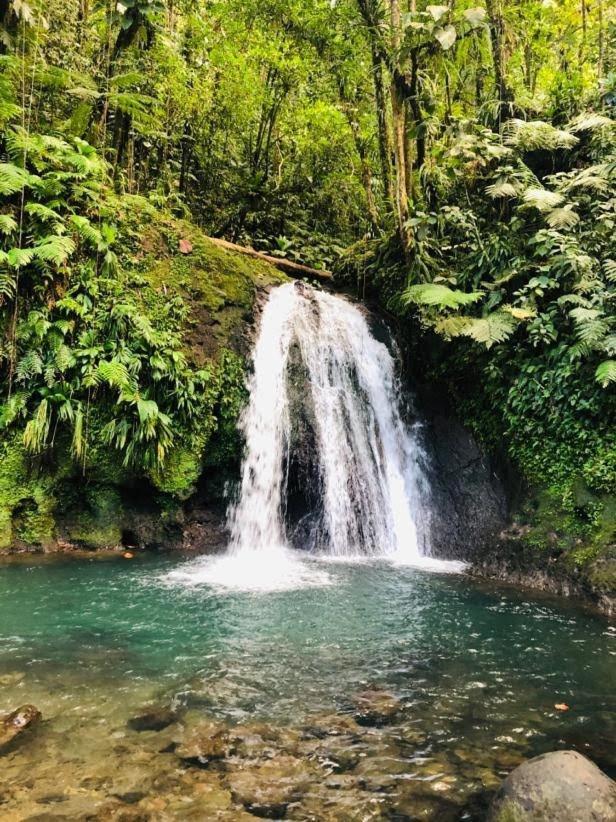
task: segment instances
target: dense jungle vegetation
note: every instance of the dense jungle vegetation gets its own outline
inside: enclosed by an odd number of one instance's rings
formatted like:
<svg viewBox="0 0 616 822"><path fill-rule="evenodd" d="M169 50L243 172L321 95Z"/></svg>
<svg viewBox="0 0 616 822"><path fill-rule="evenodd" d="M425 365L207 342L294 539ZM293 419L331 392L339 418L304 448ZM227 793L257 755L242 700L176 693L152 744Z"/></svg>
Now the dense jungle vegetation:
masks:
<svg viewBox="0 0 616 822"><path fill-rule="evenodd" d="M196 352L184 333L191 321L191 264L206 271L213 254L202 235L220 237L334 272L339 281L393 312L413 339L415 368L421 379L443 385L463 419L488 446L512 462L529 486L543 488L537 505L549 531L567 527L580 563L613 538L616 455L614 425L616 247L616 11L604 0L461 0L446 6L391 0L47 0L0 0L0 235L0 443L0 528L4 545L17 533L25 542L48 539L60 481L69 484L82 475L119 481L145 476L165 495L187 496L205 464L221 465L237 451L232 425L243 398L242 355L223 333L216 351ZM272 275L257 269L217 283L207 308L231 305L240 314L250 306L250 283Z"/></svg>

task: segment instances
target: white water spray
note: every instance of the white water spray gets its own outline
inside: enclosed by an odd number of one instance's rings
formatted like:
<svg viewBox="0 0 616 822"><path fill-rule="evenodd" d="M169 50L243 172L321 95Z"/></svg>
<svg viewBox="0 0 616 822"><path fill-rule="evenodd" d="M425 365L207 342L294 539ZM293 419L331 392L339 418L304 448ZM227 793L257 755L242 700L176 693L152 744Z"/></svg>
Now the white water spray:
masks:
<svg viewBox="0 0 616 822"><path fill-rule="evenodd" d="M239 423L246 443L238 502L229 511L230 546L226 556L199 566L199 572L190 574L190 582L206 582L252 590L284 589L308 584L325 585L331 580L325 571L299 559L304 552L290 550L289 522L286 513L290 462L298 445L294 417L298 405L309 422L311 437L308 448L317 487L310 490L319 510L308 512L311 556L332 559L385 558L406 564L430 566L437 564L441 570L459 570L459 564L429 560L429 488L422 469L424 456L414 428L404 424L394 361L386 345L373 337L363 311L345 299L294 282L272 290L262 315L259 334L253 353L253 371L249 384L249 402Z"/></svg>

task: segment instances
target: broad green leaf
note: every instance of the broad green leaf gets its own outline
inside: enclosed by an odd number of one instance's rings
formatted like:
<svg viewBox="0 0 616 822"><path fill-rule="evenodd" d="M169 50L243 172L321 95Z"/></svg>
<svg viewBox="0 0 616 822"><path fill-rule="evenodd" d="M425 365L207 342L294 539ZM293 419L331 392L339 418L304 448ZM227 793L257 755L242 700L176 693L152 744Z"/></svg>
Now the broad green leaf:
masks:
<svg viewBox="0 0 616 822"><path fill-rule="evenodd" d="M485 8L479 7L474 7L463 11L463 15L467 21L473 26L478 26L482 24L485 20L486 16L486 12Z"/></svg>
<svg viewBox="0 0 616 822"><path fill-rule="evenodd" d="M437 29L434 32L434 36L439 42L443 50L448 50L454 45L457 36L455 28L451 25L447 25L446 27Z"/></svg>
<svg viewBox="0 0 616 822"><path fill-rule="evenodd" d="M441 19L449 10L449 6L441 5L428 5L426 8L426 12L431 15L435 22Z"/></svg>

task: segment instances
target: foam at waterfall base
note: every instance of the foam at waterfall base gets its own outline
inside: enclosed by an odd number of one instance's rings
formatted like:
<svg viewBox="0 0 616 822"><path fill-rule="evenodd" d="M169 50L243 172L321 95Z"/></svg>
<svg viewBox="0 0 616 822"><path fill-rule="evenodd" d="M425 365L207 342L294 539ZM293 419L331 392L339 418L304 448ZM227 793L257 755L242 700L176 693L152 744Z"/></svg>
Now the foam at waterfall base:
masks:
<svg viewBox="0 0 616 822"><path fill-rule="evenodd" d="M336 577L327 571L327 566L385 564L433 573L459 574L468 567L465 562L425 557L405 556L401 554L378 556L355 555L339 556L305 554L283 546L276 546L266 549L255 550L249 549L236 551L213 557L203 557L189 562L180 569L167 573L163 579L166 584L190 587L205 586L221 591L233 591L251 593L264 593L330 586L336 583Z"/></svg>
<svg viewBox="0 0 616 822"><path fill-rule="evenodd" d="M298 556L297 553L283 546L276 546L265 549L255 550L248 549L230 552L221 556L201 558L186 565L183 569L170 572L166 577L166 581L187 586L207 585L216 589L231 590L254 593L284 591L310 587L322 587L331 585L333 581L330 575L313 560Z"/></svg>

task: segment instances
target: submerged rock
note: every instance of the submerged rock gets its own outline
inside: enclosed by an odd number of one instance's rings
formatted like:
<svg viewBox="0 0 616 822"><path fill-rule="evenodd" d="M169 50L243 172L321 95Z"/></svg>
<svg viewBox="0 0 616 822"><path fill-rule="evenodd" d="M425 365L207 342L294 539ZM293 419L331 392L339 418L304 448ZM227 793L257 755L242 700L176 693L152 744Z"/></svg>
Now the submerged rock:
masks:
<svg viewBox="0 0 616 822"><path fill-rule="evenodd" d="M161 731L178 720L177 713L168 708L150 707L142 713L128 720L127 724L130 729L140 732L147 731Z"/></svg>
<svg viewBox="0 0 616 822"><path fill-rule="evenodd" d="M279 818L284 816L288 805L299 798L306 789L314 775L309 765L304 761L292 756L280 756L251 767L229 773L228 780L233 799L254 815L269 818Z"/></svg>
<svg viewBox="0 0 616 822"><path fill-rule="evenodd" d="M210 721L202 723L192 730L178 746L175 752L181 759L204 766L215 760L222 759L228 755L230 750L230 742L228 728L222 723Z"/></svg>
<svg viewBox="0 0 616 822"><path fill-rule="evenodd" d="M575 751L559 751L538 756L517 767L502 784L490 807L488 822L612 822L616 817L616 783L607 777L594 763Z"/></svg>
<svg viewBox="0 0 616 822"><path fill-rule="evenodd" d="M380 726L387 724L393 720L399 712L401 708L400 700L387 691L374 689L364 691L360 693L355 697L354 702L356 709L355 719L359 725Z"/></svg>
<svg viewBox="0 0 616 822"><path fill-rule="evenodd" d="M41 718L41 713L35 706L28 704L17 709L11 713L0 719L0 753L3 753L5 748L17 737L34 724Z"/></svg>

